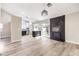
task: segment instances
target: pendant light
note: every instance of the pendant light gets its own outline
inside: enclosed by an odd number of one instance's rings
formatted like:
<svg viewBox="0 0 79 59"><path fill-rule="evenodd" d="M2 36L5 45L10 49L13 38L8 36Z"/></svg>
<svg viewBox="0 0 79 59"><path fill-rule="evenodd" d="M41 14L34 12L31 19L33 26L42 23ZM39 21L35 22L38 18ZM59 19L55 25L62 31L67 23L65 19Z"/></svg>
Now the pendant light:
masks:
<svg viewBox="0 0 79 59"><path fill-rule="evenodd" d="M47 16L48 15L48 11L45 9L45 3L44 5L44 10L42 10L41 15L43 16Z"/></svg>
<svg viewBox="0 0 79 59"><path fill-rule="evenodd" d="M47 6L50 7L54 4L51 3L47 3Z"/></svg>

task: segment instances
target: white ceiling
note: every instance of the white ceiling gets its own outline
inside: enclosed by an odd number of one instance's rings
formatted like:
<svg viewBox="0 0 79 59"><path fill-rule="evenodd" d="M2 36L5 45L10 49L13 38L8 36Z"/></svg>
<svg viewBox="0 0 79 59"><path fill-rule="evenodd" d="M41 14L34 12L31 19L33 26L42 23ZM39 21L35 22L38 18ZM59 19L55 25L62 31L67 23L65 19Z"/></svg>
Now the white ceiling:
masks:
<svg viewBox="0 0 79 59"><path fill-rule="evenodd" d="M52 17L61 15L70 13L74 12L78 12L79 10L79 4L77 3L53 3L53 6L48 8L47 6L46 9L47 11L48 9L48 16L45 17L41 16L41 12L44 8L44 3L6 3L2 4L2 9L3 9L10 13L15 15L23 17L21 16L29 16L29 17L32 21L41 20L47 19Z"/></svg>

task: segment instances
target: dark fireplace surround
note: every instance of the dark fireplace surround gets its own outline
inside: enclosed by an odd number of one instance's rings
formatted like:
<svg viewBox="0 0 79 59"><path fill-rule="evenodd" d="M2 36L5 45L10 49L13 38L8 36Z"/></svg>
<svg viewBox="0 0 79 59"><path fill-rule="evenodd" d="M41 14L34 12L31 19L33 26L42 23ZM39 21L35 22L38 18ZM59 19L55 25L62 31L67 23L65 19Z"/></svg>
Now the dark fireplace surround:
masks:
<svg viewBox="0 0 79 59"><path fill-rule="evenodd" d="M53 18L50 19L50 39L56 40L59 41L65 42L65 15L64 15L62 16L61 16Z"/></svg>

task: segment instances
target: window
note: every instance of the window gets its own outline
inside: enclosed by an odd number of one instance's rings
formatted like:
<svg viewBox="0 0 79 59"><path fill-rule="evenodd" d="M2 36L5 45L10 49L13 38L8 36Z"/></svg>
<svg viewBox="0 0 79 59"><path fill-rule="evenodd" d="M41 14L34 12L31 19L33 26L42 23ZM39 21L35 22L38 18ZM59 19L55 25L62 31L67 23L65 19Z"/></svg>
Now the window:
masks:
<svg viewBox="0 0 79 59"><path fill-rule="evenodd" d="M39 31L39 25L38 24L34 24L34 31Z"/></svg>
<svg viewBox="0 0 79 59"><path fill-rule="evenodd" d="M29 28L29 23L28 18L22 18L22 29L25 29Z"/></svg>
<svg viewBox="0 0 79 59"><path fill-rule="evenodd" d="M0 30L1 32L3 28L3 24L1 23L0 23Z"/></svg>

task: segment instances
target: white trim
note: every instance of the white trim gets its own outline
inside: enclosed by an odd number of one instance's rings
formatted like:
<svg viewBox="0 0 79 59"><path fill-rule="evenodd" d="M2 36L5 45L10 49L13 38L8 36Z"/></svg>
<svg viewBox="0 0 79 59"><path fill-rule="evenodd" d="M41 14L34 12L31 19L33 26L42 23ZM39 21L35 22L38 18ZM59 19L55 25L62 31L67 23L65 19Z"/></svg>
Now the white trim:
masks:
<svg viewBox="0 0 79 59"><path fill-rule="evenodd" d="M18 40L12 41L11 39L11 43L18 42L22 40Z"/></svg>
<svg viewBox="0 0 79 59"><path fill-rule="evenodd" d="M78 44L79 46L79 43L78 42L70 41L65 41L67 42L75 44Z"/></svg>
<svg viewBox="0 0 79 59"><path fill-rule="evenodd" d="M12 38L10 37L6 37L8 36L4 37L0 37L0 39L1 39Z"/></svg>

